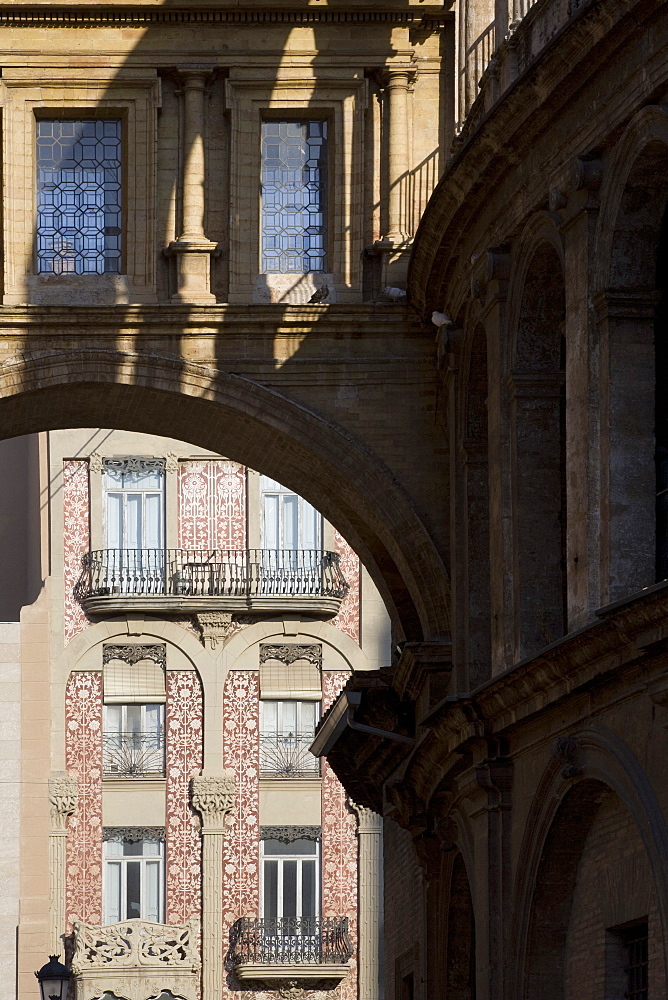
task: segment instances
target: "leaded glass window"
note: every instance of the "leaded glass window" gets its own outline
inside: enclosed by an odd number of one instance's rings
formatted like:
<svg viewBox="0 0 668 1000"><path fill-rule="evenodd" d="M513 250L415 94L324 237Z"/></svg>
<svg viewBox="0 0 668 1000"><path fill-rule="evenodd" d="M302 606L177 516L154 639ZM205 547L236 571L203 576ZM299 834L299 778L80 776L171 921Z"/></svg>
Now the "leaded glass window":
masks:
<svg viewBox="0 0 668 1000"><path fill-rule="evenodd" d="M108 119L88 120L58 120L37 120L37 268L39 273L56 274L90 274L119 273L121 269L121 121Z"/></svg>
<svg viewBox="0 0 668 1000"><path fill-rule="evenodd" d="M327 121L294 120L290 121L265 121L262 125L262 272L302 273L327 271Z"/></svg>

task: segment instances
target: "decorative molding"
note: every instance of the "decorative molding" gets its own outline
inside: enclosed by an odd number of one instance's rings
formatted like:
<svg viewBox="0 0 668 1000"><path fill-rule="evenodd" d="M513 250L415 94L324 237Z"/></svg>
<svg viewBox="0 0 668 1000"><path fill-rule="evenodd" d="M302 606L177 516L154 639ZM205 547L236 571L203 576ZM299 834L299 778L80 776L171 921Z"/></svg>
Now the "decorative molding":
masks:
<svg viewBox="0 0 668 1000"><path fill-rule="evenodd" d="M322 668L322 644L290 644L260 644L259 661L261 665L268 660L278 660L287 666L299 660L305 660L320 669Z"/></svg>
<svg viewBox="0 0 668 1000"><path fill-rule="evenodd" d="M562 765L561 775L566 779L579 776L584 770L582 759L582 748L580 743L574 736L566 736L556 740L553 749L553 758L557 763Z"/></svg>
<svg viewBox="0 0 668 1000"><path fill-rule="evenodd" d="M165 839L165 827L147 827L104 827L102 831L102 840L105 842L111 842L128 841L134 843L144 840L161 841Z"/></svg>
<svg viewBox="0 0 668 1000"><path fill-rule="evenodd" d="M260 826L260 839L274 839L286 844L291 843L299 839L304 839L318 841L321 839L321 826L297 826L284 825L280 826Z"/></svg>
<svg viewBox="0 0 668 1000"><path fill-rule="evenodd" d="M200 612L195 615L198 624L202 634L202 640L205 646L212 650L216 648L217 644L223 642L231 632L236 631L236 622L233 621L232 613L217 611L210 612Z"/></svg>
<svg viewBox="0 0 668 1000"><path fill-rule="evenodd" d="M74 955L71 966L75 977L77 997L87 1000L111 993L126 1000L144 1000L148 996L156 996L166 990L187 1000L197 1000L201 962L199 952L200 923L197 917L182 925L165 925L134 919L107 926L90 925L80 921L74 921Z"/></svg>
<svg viewBox="0 0 668 1000"><path fill-rule="evenodd" d="M202 818L202 827L203 833L220 831L224 829L226 820L234 808L235 799L234 776L230 771L221 775L199 775L191 778L191 800L193 808L199 812Z"/></svg>
<svg viewBox="0 0 668 1000"><path fill-rule="evenodd" d="M89 471L97 474L102 473L104 466L104 462L102 457L99 453L95 452L89 456Z"/></svg>
<svg viewBox="0 0 668 1000"><path fill-rule="evenodd" d="M275 991L267 992L253 993L254 1000L277 1000L277 996L281 1000L339 1000L340 994L339 989L326 991L305 989L299 986L296 980L286 980L277 980Z"/></svg>
<svg viewBox="0 0 668 1000"><path fill-rule="evenodd" d="M243 10L158 10L128 6L124 9L98 11L93 6L77 10L72 8L49 8L44 10L18 11L0 10L0 25L12 27L37 27L41 25L72 24L82 27L103 25L140 27L153 23L232 24L236 26L247 24L297 25L318 24L361 25L385 24L431 31L441 30L447 21L441 10L434 8L432 12L382 11L280 10L275 8L261 11L251 9Z"/></svg>
<svg viewBox="0 0 668 1000"><path fill-rule="evenodd" d="M166 644L147 645L137 644L103 644L103 665L114 659L119 659L128 664L133 665L145 659L153 660L156 664L164 669L166 668Z"/></svg>
<svg viewBox="0 0 668 1000"><path fill-rule="evenodd" d="M175 453L169 452L164 456L164 465L165 471L169 474L174 474L178 472L179 464L178 457Z"/></svg>
<svg viewBox="0 0 668 1000"><path fill-rule="evenodd" d="M66 833L68 817L75 812L78 800L78 781L77 776L63 772L52 776L49 780L49 796L52 831Z"/></svg>
<svg viewBox="0 0 668 1000"><path fill-rule="evenodd" d="M143 473L158 471L165 472L165 459L161 458L141 457L130 456L123 458L107 458L103 459L103 466L104 470L109 469L126 473L136 472Z"/></svg>

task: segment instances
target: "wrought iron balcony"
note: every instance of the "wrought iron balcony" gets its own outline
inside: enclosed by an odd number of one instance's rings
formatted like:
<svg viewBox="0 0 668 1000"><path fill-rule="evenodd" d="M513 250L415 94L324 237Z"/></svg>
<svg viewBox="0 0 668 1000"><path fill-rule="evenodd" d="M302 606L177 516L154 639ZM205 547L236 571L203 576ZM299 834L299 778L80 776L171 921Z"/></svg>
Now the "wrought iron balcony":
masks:
<svg viewBox="0 0 668 1000"><path fill-rule="evenodd" d="M116 732L103 734L103 776L132 777L165 776L165 734L161 731L152 733Z"/></svg>
<svg viewBox="0 0 668 1000"><path fill-rule="evenodd" d="M353 953L347 917L292 917L288 918L239 918L230 929L230 947L227 958L228 966L240 981L262 981L269 983L287 977L301 981L323 981L338 982L347 975L349 961Z"/></svg>
<svg viewBox="0 0 668 1000"><path fill-rule="evenodd" d="M309 751L314 738L313 734L307 735L283 735L260 733L260 776L289 778L296 777L318 777L320 773L320 760Z"/></svg>
<svg viewBox="0 0 668 1000"><path fill-rule="evenodd" d="M112 611L141 610L194 612L215 610L264 613L297 610L323 617L335 616L348 588L340 568L339 554L320 550L221 549L108 549L93 551L83 557L81 574L74 592L87 612L94 614L107 614Z"/></svg>

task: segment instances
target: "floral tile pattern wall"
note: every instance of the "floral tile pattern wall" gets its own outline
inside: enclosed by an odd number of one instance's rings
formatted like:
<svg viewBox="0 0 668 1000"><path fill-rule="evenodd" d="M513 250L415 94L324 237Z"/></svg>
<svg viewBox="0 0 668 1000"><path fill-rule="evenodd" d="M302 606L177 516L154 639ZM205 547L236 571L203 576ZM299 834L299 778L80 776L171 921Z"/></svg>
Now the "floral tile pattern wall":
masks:
<svg viewBox="0 0 668 1000"><path fill-rule="evenodd" d="M166 678L166 823L165 837L166 857L165 887L167 924L181 924L201 912L201 846L198 818L190 806L189 779L201 771L203 756L203 714L202 691L198 675L193 670L167 671Z"/></svg>
<svg viewBox="0 0 668 1000"><path fill-rule="evenodd" d="M65 700L66 752L66 769L78 779L78 806L68 822L66 861L66 908L68 929L75 918L95 924L102 921L102 730L103 676L100 671L72 672L67 683Z"/></svg>
<svg viewBox="0 0 668 1000"><path fill-rule="evenodd" d="M242 916L258 916L259 910L259 672L231 670L224 688L224 766L235 774L235 804L233 814L226 831L224 846L224 924L223 937L224 945L229 939L229 929L236 919ZM229 1000L238 994L225 989L223 996Z"/></svg>
<svg viewBox="0 0 668 1000"><path fill-rule="evenodd" d="M360 642L360 562L359 558L340 533L335 530L335 550L339 553L342 573L349 586L349 591L342 603L338 613L331 623L352 638L356 643Z"/></svg>
<svg viewBox="0 0 668 1000"><path fill-rule="evenodd" d="M246 545L246 469L234 462L223 460L188 460L179 463L179 547L186 549L243 549Z"/></svg>
<svg viewBox="0 0 668 1000"><path fill-rule="evenodd" d="M322 764L322 916L348 916L351 937L355 950L357 937L357 851L356 818L348 804L346 792L324 758ZM338 695L348 679L348 674L341 672L323 673L323 713L327 710ZM357 977L356 954L351 961L349 974L340 987L340 1000L354 1000L357 996Z"/></svg>
<svg viewBox="0 0 668 1000"><path fill-rule="evenodd" d="M90 509L88 460L65 460L63 464L63 518L64 616L64 637L66 646L90 622L74 595L74 589L81 572L81 561L84 554L90 550Z"/></svg>

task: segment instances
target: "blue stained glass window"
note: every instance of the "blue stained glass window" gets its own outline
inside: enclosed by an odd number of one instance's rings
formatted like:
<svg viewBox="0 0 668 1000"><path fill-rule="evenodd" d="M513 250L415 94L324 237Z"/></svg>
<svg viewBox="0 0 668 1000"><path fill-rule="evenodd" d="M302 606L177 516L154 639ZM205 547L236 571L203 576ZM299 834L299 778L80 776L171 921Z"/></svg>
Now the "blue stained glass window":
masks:
<svg viewBox="0 0 668 1000"><path fill-rule="evenodd" d="M327 122L294 120L290 121L266 121L262 125L262 273L300 273L327 272Z"/></svg>
<svg viewBox="0 0 668 1000"><path fill-rule="evenodd" d="M39 273L64 274L88 274L119 273L121 269L121 121L108 119L88 120L58 120L37 120L37 267Z"/></svg>

